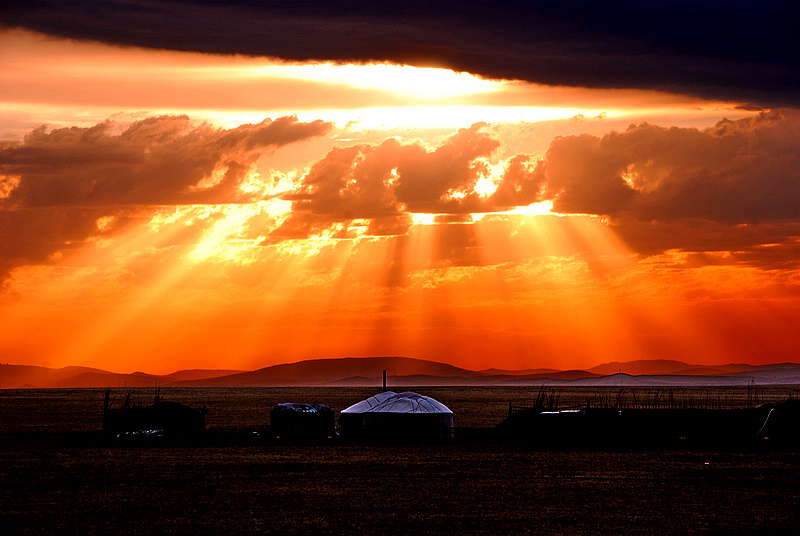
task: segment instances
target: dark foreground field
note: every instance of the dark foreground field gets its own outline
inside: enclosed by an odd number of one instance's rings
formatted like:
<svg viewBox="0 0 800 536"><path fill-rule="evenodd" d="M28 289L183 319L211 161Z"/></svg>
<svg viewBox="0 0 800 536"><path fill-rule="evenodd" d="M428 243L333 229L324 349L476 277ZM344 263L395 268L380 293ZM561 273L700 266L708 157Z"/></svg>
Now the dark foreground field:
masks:
<svg viewBox="0 0 800 536"><path fill-rule="evenodd" d="M208 421L215 440L202 445L152 446L115 446L102 443L99 433L102 416L102 390L0 391L0 530L4 534L427 534L796 534L800 525L800 452L761 443L703 448L631 448L612 451L556 449L486 440L486 431L503 419L509 399L522 400L532 394L519 389L436 389L424 390L455 410L457 441L434 445L281 445L264 439L270 406L288 400L326 402L338 410L372 393L367 389L314 390L288 389L193 389L169 391L164 396L189 403L204 403L210 408ZM743 403L752 393L729 391L704 396L731 404ZM609 396L609 393L564 392L563 397Z"/></svg>

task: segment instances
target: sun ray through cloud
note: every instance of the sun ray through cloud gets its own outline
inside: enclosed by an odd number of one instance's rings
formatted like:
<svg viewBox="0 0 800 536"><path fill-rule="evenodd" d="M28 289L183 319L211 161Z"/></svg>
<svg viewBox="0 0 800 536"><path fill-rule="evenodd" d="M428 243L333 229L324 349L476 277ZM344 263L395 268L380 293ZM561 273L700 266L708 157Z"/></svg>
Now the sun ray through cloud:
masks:
<svg viewBox="0 0 800 536"><path fill-rule="evenodd" d="M101 365L124 370L210 366L223 356L235 367L256 367L290 360L337 355L407 354L472 367L586 367L603 360L680 357L688 362L788 360L799 347L792 337L798 294L800 121L791 87L706 77L707 57L681 56L698 77L665 78L633 56L624 57L649 75L635 79L616 72L612 61L587 72L570 42L558 55L540 42L535 48L539 74L509 67L510 56L497 55L487 64L472 46L445 44L467 26L457 25L441 36L441 57L420 58L417 49L397 57L378 47L373 54L333 54L309 50L291 56L263 35L264 50L156 46L139 33L128 41L70 36L22 23L0 30L0 301L8 328L0 331L0 346L39 363ZM598 52L620 51L619 42L601 32ZM754 67L716 48L721 64ZM663 58L642 42L642 55L661 65ZM783 60L772 58L759 73L774 73ZM72 303L81 309L79 317L68 314ZM564 72L583 73L573 81Z"/></svg>

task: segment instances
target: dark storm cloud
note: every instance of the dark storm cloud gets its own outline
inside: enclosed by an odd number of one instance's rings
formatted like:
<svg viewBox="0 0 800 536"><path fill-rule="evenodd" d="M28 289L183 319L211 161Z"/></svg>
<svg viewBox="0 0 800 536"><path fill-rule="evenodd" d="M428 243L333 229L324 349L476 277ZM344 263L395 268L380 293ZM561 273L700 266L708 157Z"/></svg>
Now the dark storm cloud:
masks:
<svg viewBox="0 0 800 536"><path fill-rule="evenodd" d="M26 28L53 35L127 45L231 54L264 55L294 60L387 61L419 65L434 64L491 77L526 80L545 84L611 88L646 88L743 101L766 107L800 105L800 39L798 10L792 1L705 0L699 1L580 0L516 2L422 1L386 2L346 1L307 2L197 1L142 1L114 2L83 0L68 3L24 0L7 2L2 16L6 26Z"/></svg>
<svg viewBox="0 0 800 536"><path fill-rule="evenodd" d="M0 145L0 281L15 266L46 261L51 255L79 247L91 236L100 234L98 219L107 216L118 217L132 206L143 207L208 203L234 203L252 200L237 188L259 156L291 143L323 134L330 130L332 124L319 121L304 123L291 116L230 129L217 129L206 124L193 125L186 116L159 116L136 122L116 133L114 122L108 121L88 128L76 127L48 130L44 126L31 131L22 142Z"/></svg>

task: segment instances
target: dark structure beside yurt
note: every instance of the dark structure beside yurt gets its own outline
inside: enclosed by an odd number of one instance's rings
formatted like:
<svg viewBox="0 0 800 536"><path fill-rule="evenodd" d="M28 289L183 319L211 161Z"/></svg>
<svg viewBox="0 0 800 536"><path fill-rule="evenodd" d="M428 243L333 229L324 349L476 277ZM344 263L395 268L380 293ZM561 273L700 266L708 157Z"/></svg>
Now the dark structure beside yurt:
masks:
<svg viewBox="0 0 800 536"><path fill-rule="evenodd" d="M800 438L800 402L791 399L781 403L748 408L715 409L699 408L597 408L586 406L566 408L521 407L510 405L508 417L496 428L500 438L550 445L586 446L683 445L697 444L702 445L719 443L738 444L768 439L775 443L796 443Z"/></svg>
<svg viewBox="0 0 800 536"><path fill-rule="evenodd" d="M282 403L273 407L270 413L270 425L272 434L278 439L299 440L316 440L330 438L336 435L334 411L324 404Z"/></svg>
<svg viewBox="0 0 800 536"><path fill-rule="evenodd" d="M179 403L168 401L164 401L157 395L152 405L146 406L131 405L129 395L122 406L117 408L111 407L110 394L107 390L105 397L102 433L105 438L124 440L183 439L192 439L197 438L206 431L205 420L207 408L195 408Z"/></svg>
<svg viewBox="0 0 800 536"><path fill-rule="evenodd" d="M390 391L386 391L362 401L347 408L340 413L339 426L341 436L346 439L361 440L378 440L411 441L449 439L454 438L454 416L452 411L444 405L432 398L412 392L397 393Z"/></svg>

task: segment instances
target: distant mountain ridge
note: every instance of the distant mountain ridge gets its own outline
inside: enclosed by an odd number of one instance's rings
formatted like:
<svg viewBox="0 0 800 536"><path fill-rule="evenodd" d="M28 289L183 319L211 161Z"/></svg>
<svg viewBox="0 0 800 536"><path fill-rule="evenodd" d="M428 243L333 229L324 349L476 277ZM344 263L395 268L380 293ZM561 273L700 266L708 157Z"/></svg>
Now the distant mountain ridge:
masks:
<svg viewBox="0 0 800 536"><path fill-rule="evenodd" d="M252 371L195 369L178 371L167 375L156 375L139 372L120 374L94 368L73 366L56 369L36 366L0 364L0 389L35 388L80 388L182 386L186 387L237 386L380 386L382 381L382 371L387 370L390 386L540 385L544 383L556 385L717 385L778 384L800 384L800 363L779 363L763 365L733 364L711 366L690 364L671 360L642 360L606 363L584 370L528 369L524 370L486 369L475 371L439 362L398 356L313 359L271 366Z"/></svg>
<svg viewBox="0 0 800 536"><path fill-rule="evenodd" d="M243 372L222 377L203 380L191 380L176 382L176 384L197 386L210 385L237 385L250 386L273 385L316 385L334 382L350 377L361 376L369 379L382 378L382 371L386 370L393 376L407 376L422 375L434 377L472 378L480 375L480 373L442 363L397 356L389 357L359 358L334 358L307 360L295 363L276 365L249 372Z"/></svg>
<svg viewBox="0 0 800 536"><path fill-rule="evenodd" d="M620 373L631 375L651 375L655 374L684 375L716 375L728 373L739 373L754 370L758 366L743 364L731 364L715 366L697 365L691 365L680 361L670 360L636 360L628 362L611 362L592 367L587 371L603 375L608 375Z"/></svg>
<svg viewBox="0 0 800 536"><path fill-rule="evenodd" d="M0 389L29 388L72 388L105 387L152 387L160 385L170 385L182 380L190 380L227 375L240 371L228 370L184 370L166 375L154 375L141 372L136 372L129 374L120 374L93 368L71 366L55 369L37 366L0 364Z"/></svg>

